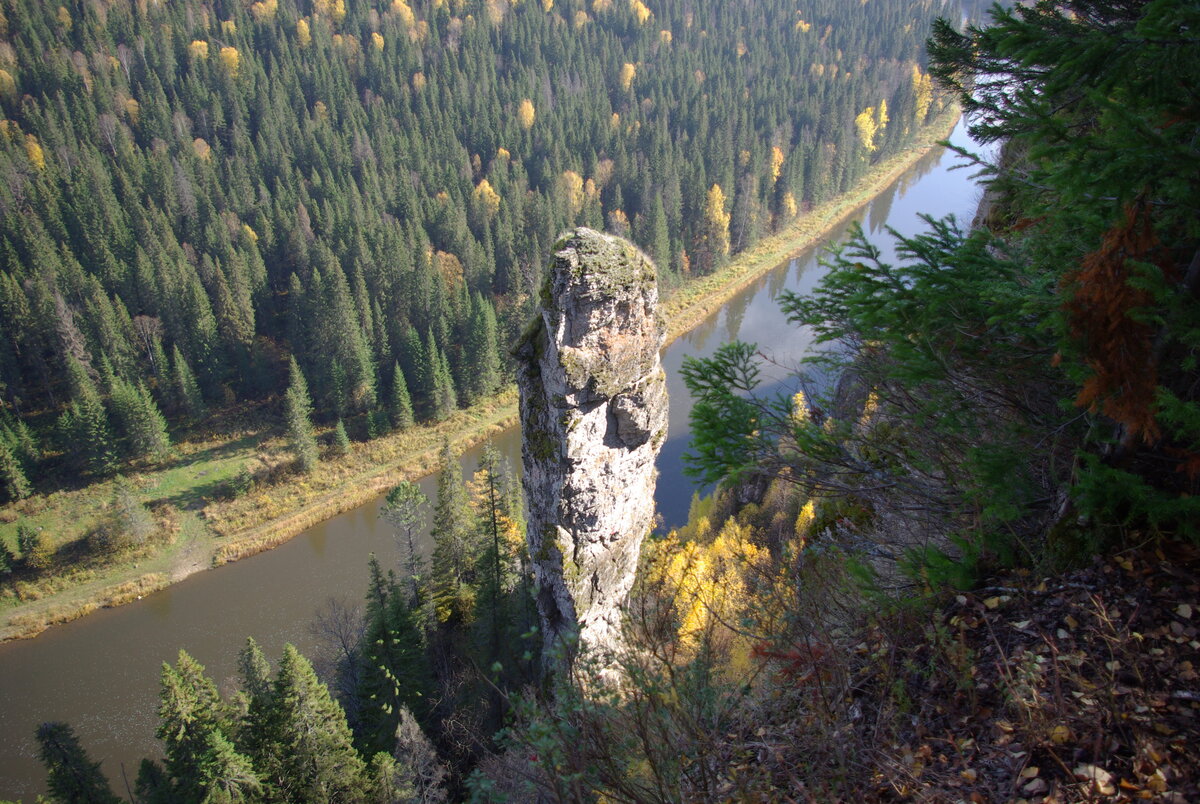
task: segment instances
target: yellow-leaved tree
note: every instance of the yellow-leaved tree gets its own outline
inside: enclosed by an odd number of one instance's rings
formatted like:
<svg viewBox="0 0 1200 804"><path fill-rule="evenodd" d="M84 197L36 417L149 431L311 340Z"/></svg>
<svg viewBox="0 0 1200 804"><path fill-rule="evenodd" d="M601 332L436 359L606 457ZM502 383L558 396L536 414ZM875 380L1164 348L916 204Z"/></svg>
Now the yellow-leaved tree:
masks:
<svg viewBox="0 0 1200 804"><path fill-rule="evenodd" d="M0 68L0 97L11 98L16 96L16 85L14 77L6 70Z"/></svg>
<svg viewBox="0 0 1200 804"><path fill-rule="evenodd" d="M866 107L855 119L855 125L860 143L867 152L872 152L876 150L875 138L879 128L875 107Z"/></svg>
<svg viewBox="0 0 1200 804"><path fill-rule="evenodd" d="M517 112L518 120L523 129L528 130L533 126L536 118L536 114L534 106L530 99L526 98L520 102Z"/></svg>
<svg viewBox="0 0 1200 804"><path fill-rule="evenodd" d="M584 183L582 177L576 172L568 170L562 173L559 180L559 188L572 216L577 215L582 208L585 200Z"/></svg>
<svg viewBox="0 0 1200 804"><path fill-rule="evenodd" d="M732 680L743 680L752 672L754 641L739 626L759 604L752 590L759 578L766 577L770 559L768 551L752 542L750 527L728 519L717 534L713 534L708 517L701 517L685 534L674 530L654 551L649 564L648 578L662 597L669 600L675 615L675 646L685 661L704 652L725 659L720 670Z"/></svg>
<svg viewBox="0 0 1200 804"><path fill-rule="evenodd" d="M622 90L628 91L630 89L632 82L636 75L636 68L634 64L627 62L621 66L619 77L619 82Z"/></svg>
<svg viewBox="0 0 1200 804"><path fill-rule="evenodd" d="M473 194L476 201L485 212L489 220L498 213L500 205L500 196L494 189L485 177L476 187Z"/></svg>
<svg viewBox="0 0 1200 804"><path fill-rule="evenodd" d="M234 78L238 76L240 65L240 55L238 50L233 47L227 46L221 48L219 55L220 62L230 76Z"/></svg>
<svg viewBox="0 0 1200 804"><path fill-rule="evenodd" d="M40 171L45 168L45 158L43 150L37 138L31 134L27 134L25 138L25 148L28 159L33 166Z"/></svg>
<svg viewBox="0 0 1200 804"><path fill-rule="evenodd" d="M923 123L925 120L932 102L932 79L930 75L922 72L919 66L914 63L912 67L911 81L915 97L915 119L918 124Z"/></svg>
<svg viewBox="0 0 1200 804"><path fill-rule="evenodd" d="M720 185L714 183L708 192L704 212L703 227L695 249L697 271L702 274L709 273L717 268L729 254L730 248L729 228L731 216L726 210L726 197Z"/></svg>

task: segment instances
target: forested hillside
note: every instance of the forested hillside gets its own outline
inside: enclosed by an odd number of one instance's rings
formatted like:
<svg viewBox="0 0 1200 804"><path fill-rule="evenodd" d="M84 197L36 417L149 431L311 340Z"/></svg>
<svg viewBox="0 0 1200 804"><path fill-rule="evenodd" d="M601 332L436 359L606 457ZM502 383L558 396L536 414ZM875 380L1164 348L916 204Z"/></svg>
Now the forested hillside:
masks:
<svg viewBox="0 0 1200 804"><path fill-rule="evenodd" d="M234 401L270 398L287 387L289 355L305 377L319 421L345 420L355 437L369 437L417 419L436 420L496 389L505 373L503 345L526 317L551 238L575 222L630 235L657 260L669 282L706 272L818 200L845 188L875 160L896 150L931 111L930 81L918 54L938 3L879 0L851 7L829 0L795 6L783 3L503 2L83 2L56 4L5 0L0 3L0 381L4 494L19 498L56 469L107 474L127 458L157 459L167 452L171 430Z"/></svg>

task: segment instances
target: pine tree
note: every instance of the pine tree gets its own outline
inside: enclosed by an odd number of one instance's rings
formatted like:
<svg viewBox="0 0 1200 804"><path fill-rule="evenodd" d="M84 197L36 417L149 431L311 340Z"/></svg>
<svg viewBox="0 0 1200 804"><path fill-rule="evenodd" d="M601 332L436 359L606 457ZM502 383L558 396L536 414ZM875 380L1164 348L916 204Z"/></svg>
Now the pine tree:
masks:
<svg viewBox="0 0 1200 804"><path fill-rule="evenodd" d="M289 369L290 379L288 391L285 395L285 415L291 447L301 472L309 473L314 469L319 459L317 443L310 422L311 404L305 379L294 357L290 361Z"/></svg>
<svg viewBox="0 0 1200 804"><path fill-rule="evenodd" d="M47 786L54 801L66 804L119 804L122 800L113 794L107 780L101 771L99 762L92 762L80 744L71 727L65 723L57 722L42 723L37 730L40 758L47 771Z"/></svg>

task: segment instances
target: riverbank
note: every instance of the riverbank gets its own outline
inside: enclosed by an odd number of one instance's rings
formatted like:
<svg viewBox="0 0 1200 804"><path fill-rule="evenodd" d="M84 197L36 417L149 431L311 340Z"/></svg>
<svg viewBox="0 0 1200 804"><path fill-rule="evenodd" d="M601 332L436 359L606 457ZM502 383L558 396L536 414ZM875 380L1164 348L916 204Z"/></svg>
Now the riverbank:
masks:
<svg viewBox="0 0 1200 804"><path fill-rule="evenodd" d="M315 524L368 502L401 479L416 479L435 470L441 443L448 438L459 451L485 440L515 424L516 393L511 389L437 424L353 445L350 456L324 459L312 475L299 476L272 473L290 461L287 446L263 408L248 411L244 421L218 422L219 429L177 445L177 457L163 467L129 476L138 494L160 522L162 537L122 557L119 563L94 567L75 565L38 584L19 582L0 602L0 641L36 635L50 625L140 597L204 569L258 553L282 543ZM739 256L715 274L694 281L666 297L661 308L671 341L690 330L737 292L795 254L815 244L917 162L932 146L908 150L874 167L854 191L817 208ZM56 533L60 542L78 538L92 528L112 498L112 483L108 482L34 498L0 509L0 525L19 516L34 526L69 525L72 532ZM224 489L250 466L268 479L233 498ZM928 130L930 142L951 132L954 122L949 115Z"/></svg>

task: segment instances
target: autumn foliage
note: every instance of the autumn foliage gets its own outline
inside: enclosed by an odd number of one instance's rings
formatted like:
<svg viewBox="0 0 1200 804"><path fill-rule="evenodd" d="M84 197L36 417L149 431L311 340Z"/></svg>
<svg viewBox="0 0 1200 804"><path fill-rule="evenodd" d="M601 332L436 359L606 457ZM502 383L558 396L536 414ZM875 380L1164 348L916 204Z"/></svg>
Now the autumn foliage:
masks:
<svg viewBox="0 0 1200 804"><path fill-rule="evenodd" d="M1081 342L1085 361L1092 374L1084 383L1075 401L1076 405L1100 411L1123 426L1128 438L1153 442L1161 432L1155 417L1155 399L1158 382L1158 360L1154 346L1154 329L1144 318L1155 301L1143 278L1150 269L1169 279L1175 271L1172 263L1163 259L1162 248L1154 231L1146 202L1128 205L1124 219L1105 234L1100 247L1086 256L1078 269L1067 274L1064 281L1069 294L1065 302L1071 334Z"/></svg>

